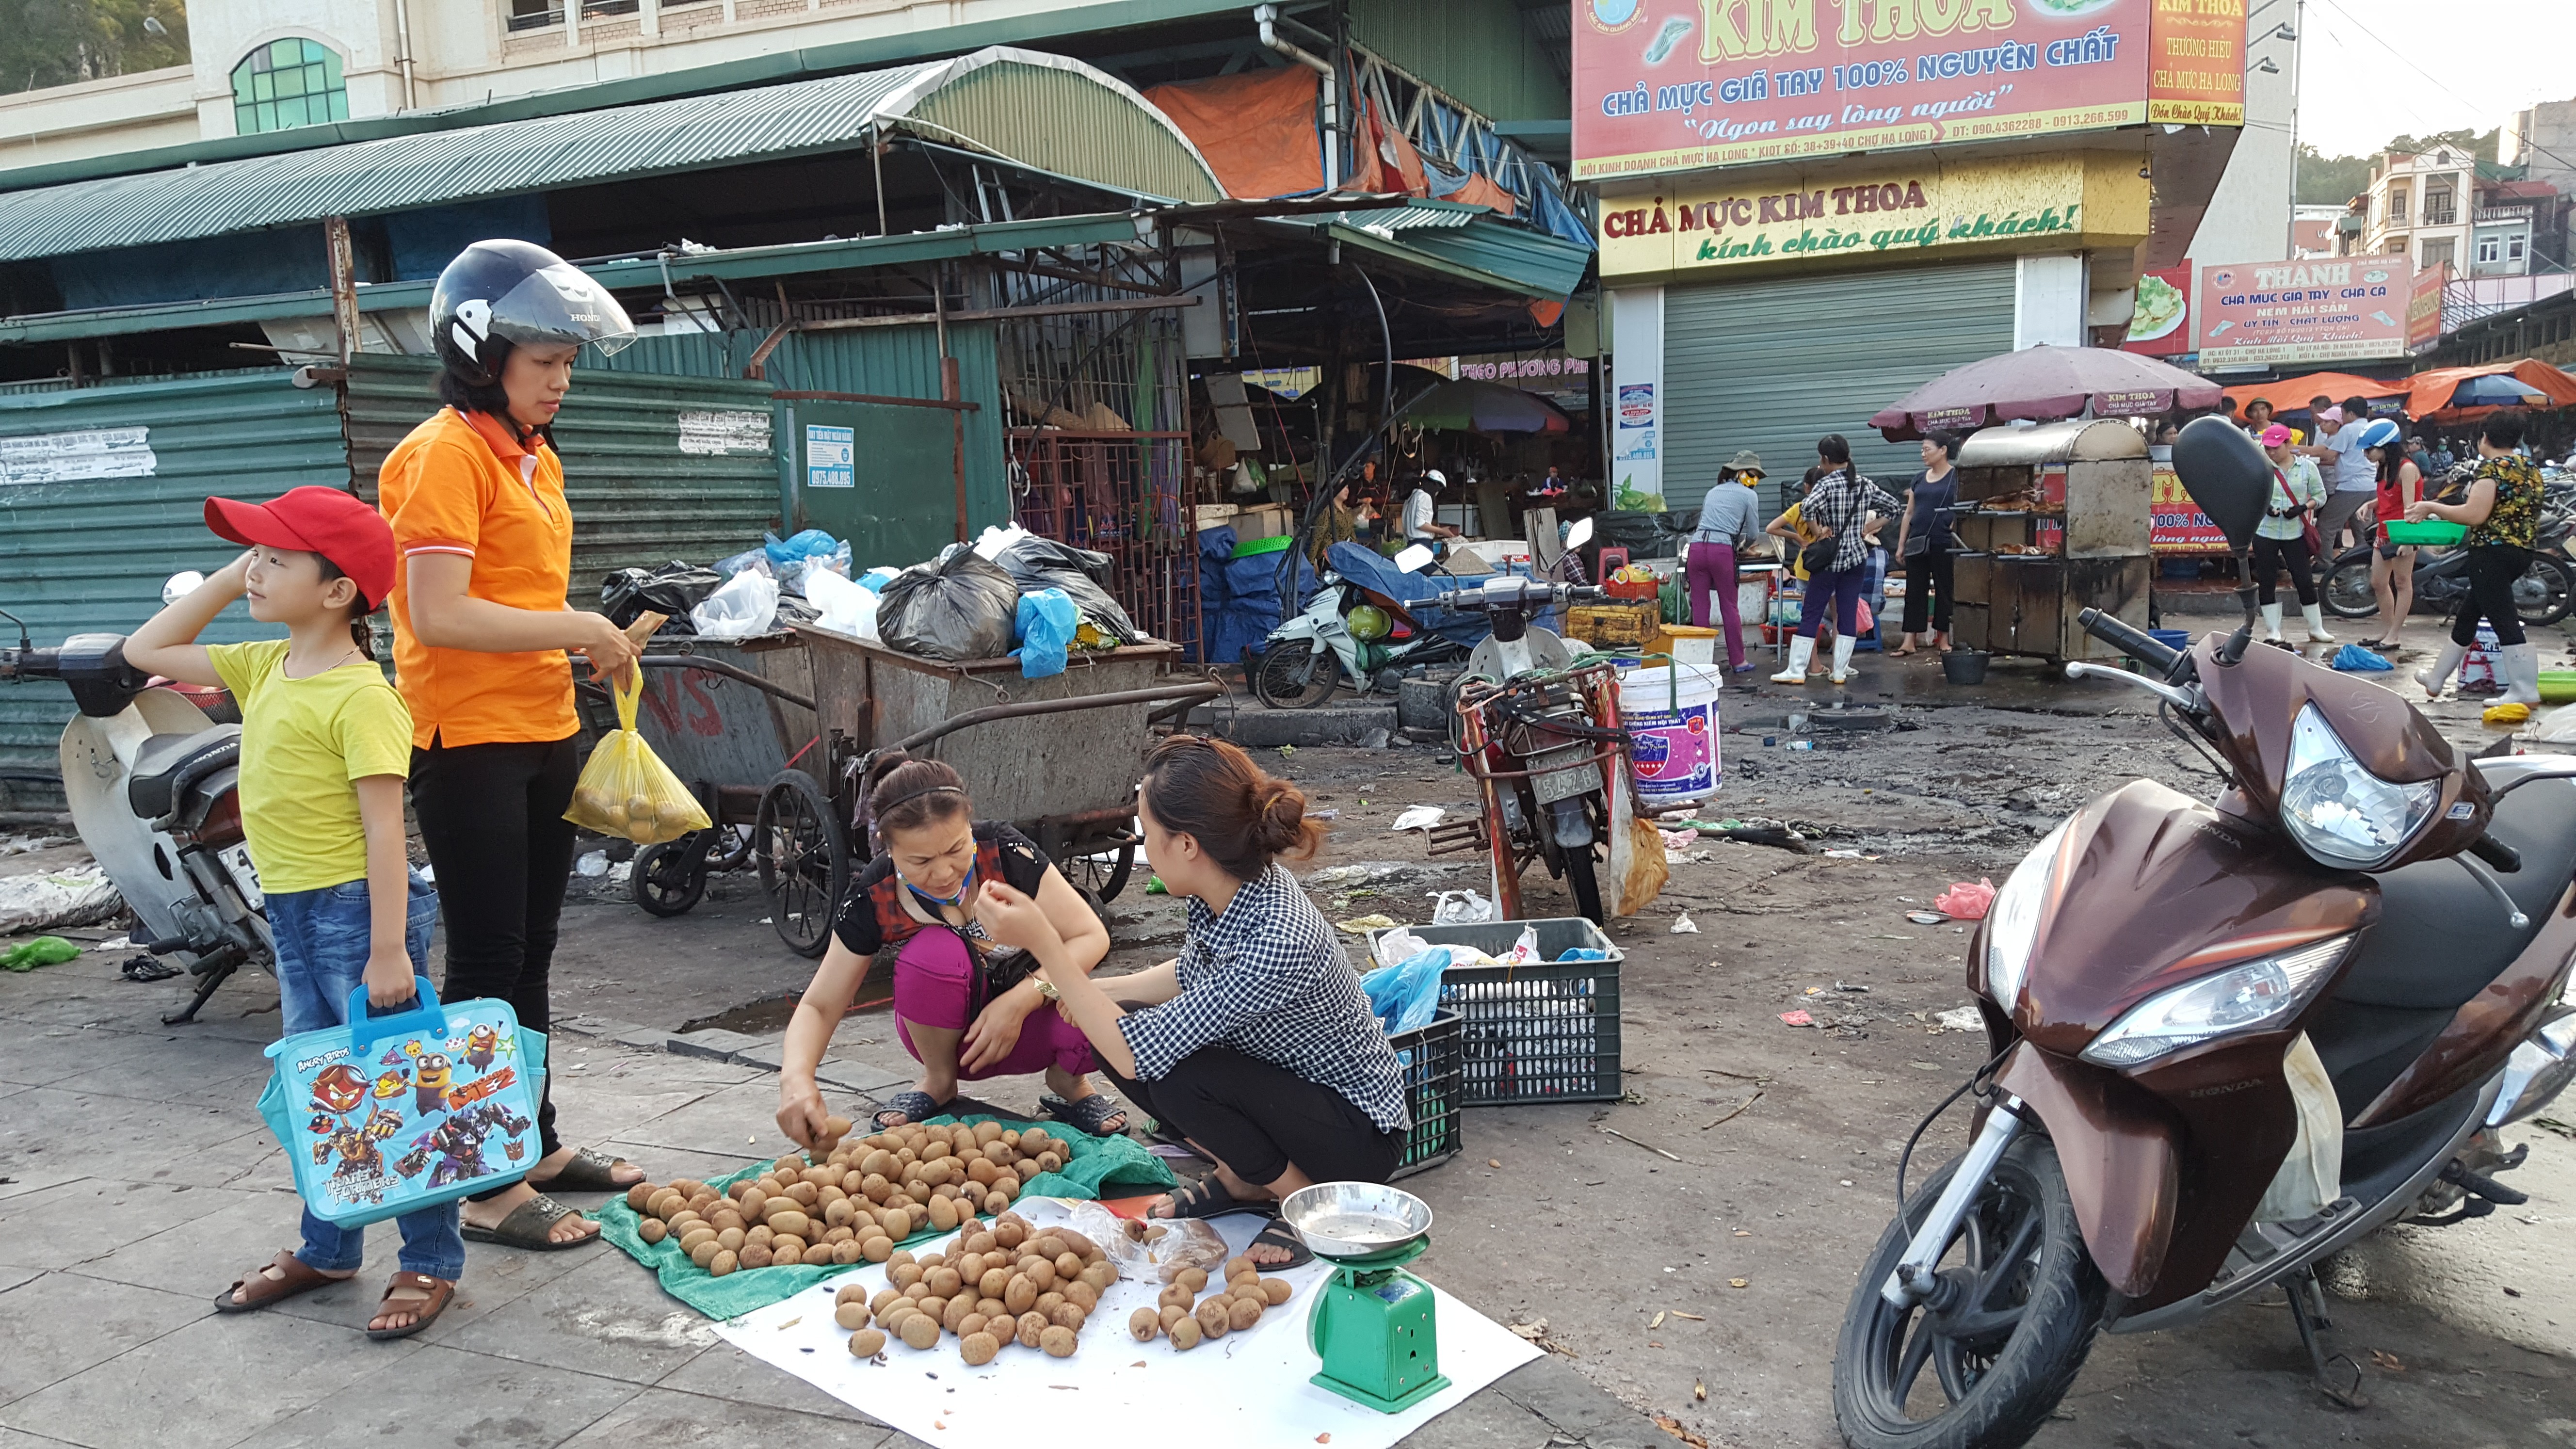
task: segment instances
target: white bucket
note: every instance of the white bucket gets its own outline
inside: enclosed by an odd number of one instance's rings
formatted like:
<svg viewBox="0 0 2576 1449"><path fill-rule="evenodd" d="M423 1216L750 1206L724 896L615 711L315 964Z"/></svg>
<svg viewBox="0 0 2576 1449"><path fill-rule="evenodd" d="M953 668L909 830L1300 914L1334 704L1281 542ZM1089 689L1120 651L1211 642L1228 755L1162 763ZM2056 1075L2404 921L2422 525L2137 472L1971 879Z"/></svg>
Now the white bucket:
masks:
<svg viewBox="0 0 2576 1449"><path fill-rule="evenodd" d="M1719 705L1723 675L1717 667L1682 665L1672 668L1640 668L1623 674L1619 685L1622 722L1632 736L1636 784L1649 812L1688 805L1717 795L1722 782Z"/></svg>

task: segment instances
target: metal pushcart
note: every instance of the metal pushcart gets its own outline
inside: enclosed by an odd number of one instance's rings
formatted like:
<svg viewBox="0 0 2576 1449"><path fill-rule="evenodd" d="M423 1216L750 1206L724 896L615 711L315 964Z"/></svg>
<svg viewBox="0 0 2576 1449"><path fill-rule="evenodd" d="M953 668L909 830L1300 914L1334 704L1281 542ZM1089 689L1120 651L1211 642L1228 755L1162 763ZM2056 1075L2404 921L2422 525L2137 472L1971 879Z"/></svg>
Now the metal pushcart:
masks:
<svg viewBox="0 0 2576 1449"><path fill-rule="evenodd" d="M637 727L707 808L713 828L639 851L630 886L638 904L655 915L677 915L696 905L711 871L754 867L780 937L802 956L821 956L852 871L868 859L858 782L871 755L894 747L941 759L960 771L982 817L1007 819L1031 837L1076 887L1105 902L1125 888L1136 853L1134 792L1155 727L1224 692L1220 684L1174 677L1177 646L1153 644L1079 654L1063 674L1027 680L1015 658L954 662L920 658L814 625L740 641L694 641L643 657L648 679ZM1050 716L1084 712L1079 729L1064 729Z"/></svg>

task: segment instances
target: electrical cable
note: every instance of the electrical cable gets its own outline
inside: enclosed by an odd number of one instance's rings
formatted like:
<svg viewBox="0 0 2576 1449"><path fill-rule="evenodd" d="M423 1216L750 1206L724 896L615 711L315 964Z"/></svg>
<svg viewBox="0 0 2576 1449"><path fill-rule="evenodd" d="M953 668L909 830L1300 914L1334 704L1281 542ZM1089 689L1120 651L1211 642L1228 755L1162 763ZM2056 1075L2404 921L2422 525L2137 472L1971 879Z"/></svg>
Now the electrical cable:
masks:
<svg viewBox="0 0 2576 1449"><path fill-rule="evenodd" d="M1962 1096L1985 1083L1993 1071L2021 1039L2017 1037L1998 1051L1972 1075L1931 1110L1918 1124L1908 1139L1902 1152L1896 1177L1896 1189L1899 1220L1903 1222L1906 1202L1905 1183L1912 1152L1924 1133L1935 1120Z"/></svg>

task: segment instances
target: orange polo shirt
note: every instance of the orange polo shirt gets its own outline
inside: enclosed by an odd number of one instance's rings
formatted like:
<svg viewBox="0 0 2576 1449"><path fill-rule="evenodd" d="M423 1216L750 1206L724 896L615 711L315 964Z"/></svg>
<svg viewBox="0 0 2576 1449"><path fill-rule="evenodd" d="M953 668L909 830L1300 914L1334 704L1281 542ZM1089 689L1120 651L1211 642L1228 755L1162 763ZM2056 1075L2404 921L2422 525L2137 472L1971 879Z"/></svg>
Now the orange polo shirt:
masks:
<svg viewBox="0 0 2576 1449"><path fill-rule="evenodd" d="M570 582L572 528L559 457L542 440L527 452L507 428L488 417L442 407L394 448L380 471L380 503L404 565L390 594L398 688L412 711L414 746L556 741L577 733L572 677L565 650L489 653L425 646L412 631L408 606L408 560L424 554L455 554L472 560L469 596L539 613L565 610Z"/></svg>

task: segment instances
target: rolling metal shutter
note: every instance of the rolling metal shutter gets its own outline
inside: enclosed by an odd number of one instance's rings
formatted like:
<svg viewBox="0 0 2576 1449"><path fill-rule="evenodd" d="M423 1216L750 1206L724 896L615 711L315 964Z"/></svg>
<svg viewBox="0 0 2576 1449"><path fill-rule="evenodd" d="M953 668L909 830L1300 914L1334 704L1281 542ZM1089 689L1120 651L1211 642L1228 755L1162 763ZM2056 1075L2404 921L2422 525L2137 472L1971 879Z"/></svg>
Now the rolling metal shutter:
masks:
<svg viewBox="0 0 2576 1449"><path fill-rule="evenodd" d="M1845 435L1861 470L1895 492L1920 468L1916 443L1888 444L1866 423L1870 415L1944 370L2012 350L2016 265L2006 260L1669 288L1665 291L1665 498L1672 509L1695 509L1719 467L1739 449L1750 448L1762 455L1770 474L1762 491L1765 507L1777 511L1782 484L1792 487L1815 458L1815 441L1829 432Z"/></svg>

